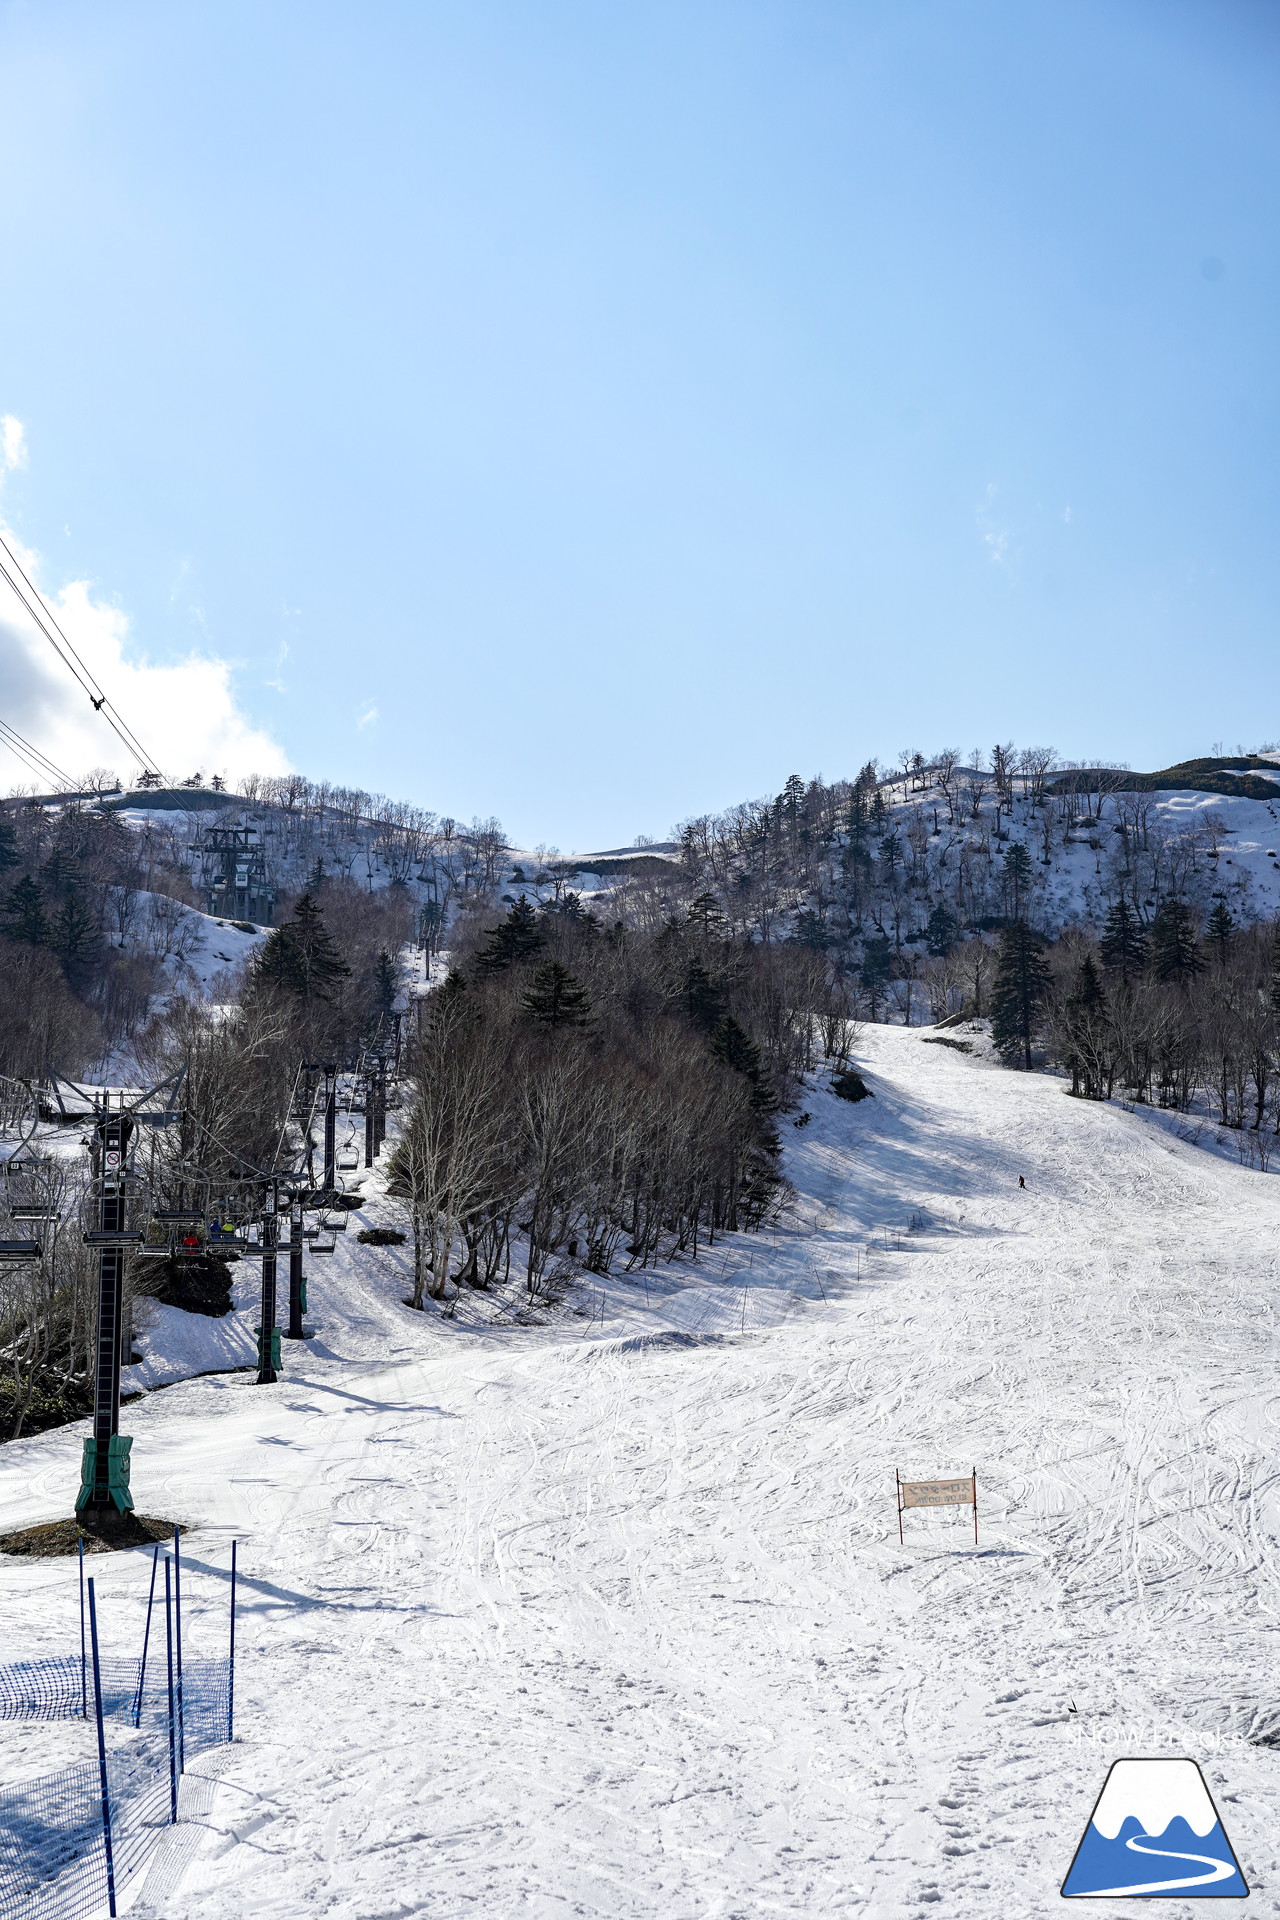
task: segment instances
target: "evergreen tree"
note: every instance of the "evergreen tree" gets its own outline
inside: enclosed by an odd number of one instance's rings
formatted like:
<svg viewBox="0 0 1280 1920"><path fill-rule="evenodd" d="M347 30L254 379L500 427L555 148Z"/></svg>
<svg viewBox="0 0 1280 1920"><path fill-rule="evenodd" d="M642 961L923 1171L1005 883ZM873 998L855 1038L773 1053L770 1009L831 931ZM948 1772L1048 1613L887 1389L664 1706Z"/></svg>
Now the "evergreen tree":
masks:
<svg viewBox="0 0 1280 1920"><path fill-rule="evenodd" d="M483 978L501 973L540 950L544 944L544 934L534 910L526 898L521 897L510 909L504 921L491 931L475 962L476 972Z"/></svg>
<svg viewBox="0 0 1280 1920"><path fill-rule="evenodd" d="M1100 1100L1110 1097L1115 1072L1114 1035L1108 1017L1107 996L1091 953L1086 953L1079 965L1065 1007L1063 1060L1072 1072L1072 1093L1089 1099ZM1122 1007L1128 990L1122 982L1119 992Z"/></svg>
<svg viewBox="0 0 1280 1920"><path fill-rule="evenodd" d="M307 879L307 891L314 896L324 887L327 877L323 859L318 855L313 864Z"/></svg>
<svg viewBox="0 0 1280 1920"><path fill-rule="evenodd" d="M1144 967L1147 955L1147 936L1136 914L1122 895L1109 909L1100 943L1100 952L1105 966L1119 972L1124 980Z"/></svg>
<svg viewBox="0 0 1280 1920"><path fill-rule="evenodd" d="M719 1020L710 1037L709 1045L713 1055L733 1070L753 1078L758 1077L760 1070L760 1050L732 1015L726 1014Z"/></svg>
<svg viewBox="0 0 1280 1920"><path fill-rule="evenodd" d="M73 855L63 845L57 845L41 870L41 876L45 886L54 896L64 896L76 883L79 877L78 865Z"/></svg>
<svg viewBox="0 0 1280 1920"><path fill-rule="evenodd" d="M684 971L681 995L683 1010L691 1022L704 1032L711 1032L723 1013L723 997L720 989L707 970L697 959L689 961Z"/></svg>
<svg viewBox="0 0 1280 1920"><path fill-rule="evenodd" d="M378 953L376 964L374 992L375 1006L378 1013L387 1016L392 1014L399 983L397 969L390 953L384 949Z"/></svg>
<svg viewBox="0 0 1280 1920"><path fill-rule="evenodd" d="M776 803L779 811L785 813L789 824L794 827L800 812L805 792L804 783L800 776L794 774L789 776Z"/></svg>
<svg viewBox="0 0 1280 1920"><path fill-rule="evenodd" d="M887 807L881 790L878 785L874 789L871 805L871 824L874 831L883 831L889 816Z"/></svg>
<svg viewBox="0 0 1280 1920"><path fill-rule="evenodd" d="M855 848L861 848L865 842L868 829L868 810L863 787L859 784L855 786L850 800L847 824L847 831L850 845Z"/></svg>
<svg viewBox="0 0 1280 1920"><path fill-rule="evenodd" d="M6 933L10 938L36 946L47 946L49 939L50 929L40 889L31 876L24 876L10 890L5 903Z"/></svg>
<svg viewBox="0 0 1280 1920"><path fill-rule="evenodd" d="M20 858L17 848L16 834L12 823L4 813L0 812L0 875L19 864Z"/></svg>
<svg viewBox="0 0 1280 1920"><path fill-rule="evenodd" d="M791 936L793 942L816 951L824 950L829 943L828 930L822 914L813 908L806 907L799 910L796 915Z"/></svg>
<svg viewBox="0 0 1280 1920"><path fill-rule="evenodd" d="M926 927L926 941L928 953L936 957L944 956L955 943L957 936L957 924L954 917L941 902L932 908Z"/></svg>
<svg viewBox="0 0 1280 1920"><path fill-rule="evenodd" d="M302 894L291 918L270 934L260 953L257 970L259 978L282 987L302 1000L331 1002L351 970L342 959L324 925L322 909L310 893Z"/></svg>
<svg viewBox="0 0 1280 1920"><path fill-rule="evenodd" d="M431 991L427 1003L430 1021L439 1020L446 1023L455 1018L474 1011L469 1002L470 990L465 975L456 967L451 967L442 983Z"/></svg>
<svg viewBox="0 0 1280 1920"><path fill-rule="evenodd" d="M1206 930L1207 936L1216 948L1216 959L1219 966L1225 965L1228 955L1231 937L1236 925L1224 899L1218 899L1210 915Z"/></svg>
<svg viewBox="0 0 1280 1920"><path fill-rule="evenodd" d="M687 917L689 925L698 931L707 939L725 939L728 931L727 919L713 893L705 891L695 899L689 908Z"/></svg>
<svg viewBox="0 0 1280 1920"><path fill-rule="evenodd" d="M83 972L98 946L98 930L91 915L75 891L71 890L67 894L52 923L49 934L49 945L60 960L69 978L74 983Z"/></svg>
<svg viewBox="0 0 1280 1920"><path fill-rule="evenodd" d="M324 924L323 909L311 895L304 893L295 907L292 925L302 965L304 996L310 998L331 999L350 972L349 966L344 962Z"/></svg>
<svg viewBox="0 0 1280 1920"><path fill-rule="evenodd" d="M595 914L583 906L580 893L567 888L559 898L545 904L542 909L542 918L546 921L558 918L562 921L571 923L580 931L590 936L600 932L600 923Z"/></svg>
<svg viewBox="0 0 1280 1920"><path fill-rule="evenodd" d="M1202 971L1202 961L1197 950L1194 923L1189 907L1174 895L1163 900L1152 922L1150 938L1150 963L1156 979L1183 985L1195 974Z"/></svg>
<svg viewBox="0 0 1280 1920"><path fill-rule="evenodd" d="M865 941L859 972L860 984L869 996L872 1020L878 1019L880 1003L884 996L892 970L892 954L887 936Z"/></svg>
<svg viewBox="0 0 1280 1920"><path fill-rule="evenodd" d="M527 1015L539 1026L546 1030L586 1026L590 1017L590 1002L586 990L561 962L553 960L538 968L529 987L521 996L521 1003Z"/></svg>
<svg viewBox="0 0 1280 1920"><path fill-rule="evenodd" d="M467 982L464 974L456 967L450 967L444 980L436 991L434 998L438 1001L447 999L454 1001L467 991Z"/></svg>
<svg viewBox="0 0 1280 1920"><path fill-rule="evenodd" d="M1033 865L1027 849L1021 842L1013 841L1008 846L1003 857L1001 881L1008 915L1016 924L1022 922L1030 895L1033 879Z"/></svg>
<svg viewBox="0 0 1280 1920"><path fill-rule="evenodd" d="M1086 953L1078 968L1068 1006L1081 1013L1093 1013L1104 1004L1105 995L1092 954Z"/></svg>
<svg viewBox="0 0 1280 1920"><path fill-rule="evenodd" d="M750 1082L752 1103L761 1114L773 1111L777 1104L762 1066L760 1050L733 1016L726 1013L717 1023L709 1038L709 1047L713 1056L733 1071L742 1075Z"/></svg>
<svg viewBox="0 0 1280 1920"><path fill-rule="evenodd" d="M1015 921L1002 931L997 971L991 997L992 1036L997 1049L1006 1055L1021 1050L1025 1069L1030 1070L1032 1042L1038 1015L1048 986L1049 973L1042 951L1042 938L1022 921Z"/></svg>

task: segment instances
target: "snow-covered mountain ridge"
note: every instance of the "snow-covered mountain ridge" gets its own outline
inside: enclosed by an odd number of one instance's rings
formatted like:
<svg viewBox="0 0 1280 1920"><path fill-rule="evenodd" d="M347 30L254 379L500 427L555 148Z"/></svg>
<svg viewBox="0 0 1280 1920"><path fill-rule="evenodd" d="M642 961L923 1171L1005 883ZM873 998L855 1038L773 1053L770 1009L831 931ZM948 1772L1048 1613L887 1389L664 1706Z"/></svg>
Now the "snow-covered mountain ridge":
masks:
<svg viewBox="0 0 1280 1920"><path fill-rule="evenodd" d="M795 938L846 962L859 960L869 943L888 942L897 953L927 946L935 952L959 935L996 928L1012 917L1025 917L1051 938L1074 924L1100 926L1114 901L1124 898L1141 924L1149 923L1164 898L1175 894L1203 918L1216 900L1225 901L1236 925L1272 917L1280 910L1280 800L1187 788L1116 791L1097 773L994 786L988 770L958 766L829 786L792 780L777 798L685 823L675 845L598 860L587 854L541 876L540 894L571 885L602 908L615 897L643 919L678 910L703 891L715 896L731 928L751 938ZM1012 848L1025 850L1024 875L1010 874Z"/></svg>

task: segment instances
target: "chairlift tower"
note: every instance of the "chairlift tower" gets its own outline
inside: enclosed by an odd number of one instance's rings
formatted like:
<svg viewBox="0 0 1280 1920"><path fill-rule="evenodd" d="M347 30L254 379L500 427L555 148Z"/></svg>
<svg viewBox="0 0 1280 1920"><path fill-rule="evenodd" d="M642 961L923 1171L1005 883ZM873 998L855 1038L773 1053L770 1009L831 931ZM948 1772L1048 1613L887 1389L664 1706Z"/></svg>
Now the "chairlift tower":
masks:
<svg viewBox="0 0 1280 1920"><path fill-rule="evenodd" d="M387 1094L387 1060L384 1052L378 1051L371 1056L364 1072L365 1127L364 1134L364 1165L371 1168L381 1149L385 1138Z"/></svg>
<svg viewBox="0 0 1280 1920"><path fill-rule="evenodd" d="M65 1110L64 1085L82 1100L90 1097L94 1114L92 1147L98 1202L98 1225L84 1234L85 1243L99 1252L98 1294L94 1356L93 1432L84 1442L80 1491L76 1503L77 1515L94 1514L100 1521L113 1511L122 1515L134 1508L129 1486L132 1439L119 1433L120 1375L122 1358L124 1261L126 1248L143 1245L145 1233L127 1225L131 1185L130 1146L139 1125L170 1125L182 1117L170 1107L147 1107L161 1095L176 1095L183 1077L182 1072L128 1101L123 1093L113 1110L111 1091L94 1089L91 1094L51 1074L50 1081L60 1109Z"/></svg>
<svg viewBox="0 0 1280 1920"><path fill-rule="evenodd" d="M306 1338L302 1322L306 1307L306 1279L303 1263L303 1209L300 1197L296 1193L290 1195L289 1280L289 1320L285 1337L293 1340Z"/></svg>
<svg viewBox="0 0 1280 1920"><path fill-rule="evenodd" d="M261 1238L262 1276L261 1299L261 1323L258 1329L258 1365L257 1384L272 1384L276 1382L280 1365L280 1330L277 1324L277 1282L278 1186L273 1180L264 1192Z"/></svg>
<svg viewBox="0 0 1280 1920"><path fill-rule="evenodd" d="M239 919L259 925L272 925L276 891L269 885L266 858L256 829L246 824L236 826L207 828L203 838L188 848L202 857L202 879L210 914L225 919Z"/></svg>

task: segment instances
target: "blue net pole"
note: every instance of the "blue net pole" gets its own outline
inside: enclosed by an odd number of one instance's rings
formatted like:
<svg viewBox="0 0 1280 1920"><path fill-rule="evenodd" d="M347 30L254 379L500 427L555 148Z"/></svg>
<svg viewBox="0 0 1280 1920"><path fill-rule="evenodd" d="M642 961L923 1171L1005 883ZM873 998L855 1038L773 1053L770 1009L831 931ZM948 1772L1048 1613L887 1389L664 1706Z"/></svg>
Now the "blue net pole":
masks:
<svg viewBox="0 0 1280 1920"><path fill-rule="evenodd" d="M183 1686L180 1541L179 1528L174 1527L174 1607L176 1662L177 1696L178 1765L179 1774L185 1771L185 1719Z"/></svg>
<svg viewBox="0 0 1280 1920"><path fill-rule="evenodd" d="M168 1680L168 1742L169 1748L171 1823L177 1820L177 1758L172 1618L171 1569L170 1557L165 1555L165 1597L166 1645Z"/></svg>
<svg viewBox="0 0 1280 1920"><path fill-rule="evenodd" d="M84 1552L83 1536L78 1537L80 1613L81 1669L81 1715L87 1719L85 1599Z"/></svg>
<svg viewBox="0 0 1280 1920"><path fill-rule="evenodd" d="M233 1540L231 1550L230 1617L227 1716L227 1741L231 1742L233 1738L234 1686L235 1652L237 1543Z"/></svg>
<svg viewBox="0 0 1280 1920"><path fill-rule="evenodd" d="M146 1670L159 1549L157 1545L153 1550L153 1560L144 1633L144 1640L139 1675L134 1715L134 1725L137 1729L140 1725L145 1682Z"/></svg>
<svg viewBox="0 0 1280 1920"><path fill-rule="evenodd" d="M101 1803L104 1847L106 1866L109 1912L112 1917L117 1913L115 1894L109 1790L102 1704L101 1678L94 1583L91 1578L88 1582L88 1598L94 1679L95 1708L101 1789Z"/></svg>

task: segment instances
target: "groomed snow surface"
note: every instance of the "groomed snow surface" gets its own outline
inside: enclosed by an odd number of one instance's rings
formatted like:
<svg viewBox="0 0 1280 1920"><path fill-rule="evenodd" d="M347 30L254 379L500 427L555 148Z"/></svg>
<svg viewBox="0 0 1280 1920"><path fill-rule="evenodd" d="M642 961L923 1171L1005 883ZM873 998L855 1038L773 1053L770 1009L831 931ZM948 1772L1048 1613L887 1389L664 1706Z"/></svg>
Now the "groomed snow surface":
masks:
<svg viewBox="0 0 1280 1920"><path fill-rule="evenodd" d="M1276 1292L1280 1187L1121 1111L1070 1100L1056 1079L1007 1072L900 1028L872 1028L860 1062L877 1096L854 1107L815 1090L809 1127L785 1133L800 1204L788 1228L718 1246L706 1262L603 1283L526 1325L484 1306L448 1326L403 1308L403 1255L353 1246L355 1226L311 1276L313 1341L285 1348L286 1379L262 1390L244 1373L176 1384L126 1408L139 1509L186 1520L191 1651L222 1644L229 1542L238 1536L243 1572L238 1744L186 1787L194 1820L165 1840L132 1908L168 1920L542 1916L723 1920L846 1914L992 1920L1048 1915L1113 1758L1180 1754L1200 1761L1252 1890L1251 1913L1280 1915L1280 1752ZM74 1563L0 1560L0 1633L9 1659L75 1645ZM11 1527L68 1510L83 1430L69 1427L0 1450L0 1496ZM140 1638L146 1562L132 1553L94 1561L107 1651L133 1651ZM968 1511L909 1512L899 1546L893 1477L965 1473L978 1469L981 1539L974 1548Z"/></svg>

